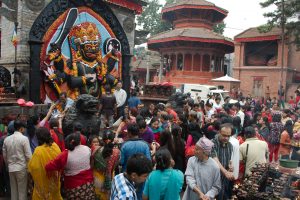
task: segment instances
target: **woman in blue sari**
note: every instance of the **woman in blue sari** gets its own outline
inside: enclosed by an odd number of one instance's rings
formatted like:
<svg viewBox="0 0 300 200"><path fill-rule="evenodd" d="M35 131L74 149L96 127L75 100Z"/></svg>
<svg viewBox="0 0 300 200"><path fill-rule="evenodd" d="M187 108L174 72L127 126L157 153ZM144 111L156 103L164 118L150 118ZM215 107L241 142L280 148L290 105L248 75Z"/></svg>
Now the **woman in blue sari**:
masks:
<svg viewBox="0 0 300 200"><path fill-rule="evenodd" d="M182 187L184 179L183 173L179 170L172 169L174 162L170 153L167 149L161 149L156 152L155 158L156 160L156 170L151 172L145 184L143 195L143 200L180 200L180 194Z"/></svg>

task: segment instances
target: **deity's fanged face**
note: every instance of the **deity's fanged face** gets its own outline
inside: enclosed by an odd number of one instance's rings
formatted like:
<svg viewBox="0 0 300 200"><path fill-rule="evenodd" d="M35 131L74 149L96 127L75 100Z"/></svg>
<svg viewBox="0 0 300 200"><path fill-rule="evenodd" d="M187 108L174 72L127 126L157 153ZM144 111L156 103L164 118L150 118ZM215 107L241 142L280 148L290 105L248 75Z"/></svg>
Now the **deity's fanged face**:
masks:
<svg viewBox="0 0 300 200"><path fill-rule="evenodd" d="M97 55L100 50L99 45L99 43L87 42L87 43L80 45L80 46L81 55L87 60L92 61L96 59Z"/></svg>
<svg viewBox="0 0 300 200"><path fill-rule="evenodd" d="M71 46L76 46L84 60L90 61L94 61L97 58L98 54L101 54L100 46L101 42L101 37L98 29L95 24L89 22L85 22L83 23L73 27L70 32L69 37L69 41L71 42Z"/></svg>

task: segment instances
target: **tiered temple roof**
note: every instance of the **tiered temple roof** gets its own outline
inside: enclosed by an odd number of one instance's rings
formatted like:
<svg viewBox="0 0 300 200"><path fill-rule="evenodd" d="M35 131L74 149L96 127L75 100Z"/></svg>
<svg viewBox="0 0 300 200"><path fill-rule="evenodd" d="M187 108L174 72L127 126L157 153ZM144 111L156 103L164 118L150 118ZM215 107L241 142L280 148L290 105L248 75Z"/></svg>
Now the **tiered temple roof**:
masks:
<svg viewBox="0 0 300 200"><path fill-rule="evenodd" d="M243 42L258 41L262 41L275 40L280 39L281 33L281 29L277 27L275 27L268 32L260 32L257 26L254 28L250 28L235 36L234 40L238 42Z"/></svg>

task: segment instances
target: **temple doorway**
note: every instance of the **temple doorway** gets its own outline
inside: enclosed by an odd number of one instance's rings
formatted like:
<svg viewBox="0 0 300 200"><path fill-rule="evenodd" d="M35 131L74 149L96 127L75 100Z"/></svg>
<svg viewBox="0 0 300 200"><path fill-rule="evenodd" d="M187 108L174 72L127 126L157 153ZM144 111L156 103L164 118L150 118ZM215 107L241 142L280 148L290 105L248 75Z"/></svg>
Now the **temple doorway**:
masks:
<svg viewBox="0 0 300 200"><path fill-rule="evenodd" d="M253 82L253 95L259 97L265 96L263 94L263 80L261 79L254 79Z"/></svg>

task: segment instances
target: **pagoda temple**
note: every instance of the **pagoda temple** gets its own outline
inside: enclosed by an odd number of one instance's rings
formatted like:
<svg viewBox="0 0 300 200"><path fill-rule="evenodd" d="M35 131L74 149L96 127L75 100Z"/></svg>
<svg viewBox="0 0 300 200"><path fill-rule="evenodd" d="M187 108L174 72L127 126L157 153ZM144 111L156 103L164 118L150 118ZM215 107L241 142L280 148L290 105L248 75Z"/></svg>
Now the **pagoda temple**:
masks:
<svg viewBox="0 0 300 200"><path fill-rule="evenodd" d="M234 51L234 43L229 39L213 31L213 26L223 21L229 12L218 7L214 4L204 0L177 0L176 3L166 5L162 10L162 19L171 22L173 26L173 30L161 33L150 38L148 42L148 49L160 52L163 59L163 64L165 71L163 81L167 81L172 82L175 86L179 86L184 83L209 84L211 79L226 75L225 74L227 69L224 68L224 55Z"/></svg>

